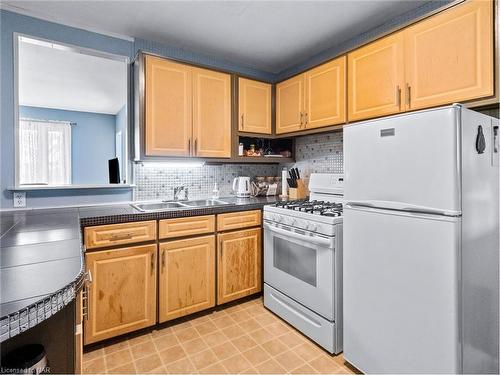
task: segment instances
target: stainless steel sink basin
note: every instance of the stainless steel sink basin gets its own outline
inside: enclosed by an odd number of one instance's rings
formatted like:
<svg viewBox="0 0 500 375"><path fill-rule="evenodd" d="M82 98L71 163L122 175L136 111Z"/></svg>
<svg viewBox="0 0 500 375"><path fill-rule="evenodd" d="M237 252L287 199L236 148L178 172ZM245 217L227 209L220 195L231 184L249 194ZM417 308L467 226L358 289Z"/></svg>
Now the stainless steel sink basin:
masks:
<svg viewBox="0 0 500 375"><path fill-rule="evenodd" d="M191 207L205 207L220 206L225 205L230 203L225 201L214 199L205 199L203 200L184 201L183 204L187 205Z"/></svg>
<svg viewBox="0 0 500 375"><path fill-rule="evenodd" d="M142 212L161 211L169 210L173 210L181 208L187 208L191 207L179 202L156 202L154 203L153 203L132 204L132 207Z"/></svg>
<svg viewBox="0 0 500 375"><path fill-rule="evenodd" d="M131 206L138 210L142 212L165 211L171 210L184 209L205 207L209 207L220 206L229 204L230 203L225 201L214 199L201 199L203 200L181 201L175 201L155 202L145 203L131 204Z"/></svg>

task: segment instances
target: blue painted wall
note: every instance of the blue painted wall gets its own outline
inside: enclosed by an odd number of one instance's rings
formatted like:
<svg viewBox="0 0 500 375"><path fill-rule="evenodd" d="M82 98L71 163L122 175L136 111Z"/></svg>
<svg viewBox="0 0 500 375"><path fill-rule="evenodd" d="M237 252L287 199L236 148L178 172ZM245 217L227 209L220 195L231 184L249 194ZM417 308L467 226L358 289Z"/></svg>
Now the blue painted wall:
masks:
<svg viewBox="0 0 500 375"><path fill-rule="evenodd" d="M133 42L51 22L46 21L4 10L0 10L0 28L1 32L0 47L0 87L1 99L0 134L1 138L0 149L0 163L1 167L0 180L0 208L12 208L12 193L6 189L15 185L14 130L14 81L13 32L19 33L124 56L133 59L137 51L141 49L167 57L176 58L216 68L226 69L260 79L272 81L275 76L269 73L238 65L224 59L197 53L180 48L166 46L158 43L139 40ZM125 201L132 200L132 191L116 190L83 190L27 192L27 207L39 207Z"/></svg>
<svg viewBox="0 0 500 375"><path fill-rule="evenodd" d="M132 57L134 53L132 42L82 30L13 13L1 9L0 14L1 45L0 76L1 102L0 133L1 137L0 152L1 177L0 184L1 195L0 208L12 208L12 193L6 189L15 184L14 124L14 80L13 33L15 32L84 47L128 57ZM50 191L28 192L27 197L27 207L35 207L56 206L108 202L129 201L132 197L132 190L83 190Z"/></svg>
<svg viewBox="0 0 500 375"><path fill-rule="evenodd" d="M451 1L449 0L433 0L425 3L418 9L395 18L391 21L355 37L339 46L335 46L289 68L276 75L236 64L223 58L197 53L180 48L165 45L155 42L137 39L133 42L33 18L0 9L0 28L1 32L0 47L0 91L1 101L0 134L1 138L0 149L0 163L1 167L0 182L0 208L12 208L12 193L6 189L14 184L14 116L13 33L15 32L125 56L133 58L139 49L212 67L225 69L272 82L277 82L338 55L346 50L364 43L373 37L423 15ZM27 203L30 207L67 205L130 200L132 196L130 191L116 190L111 192L108 190L98 191L81 190L81 191L29 192Z"/></svg>
<svg viewBox="0 0 500 375"><path fill-rule="evenodd" d="M19 116L28 118L50 120L58 120L75 122L71 129L72 143L72 184L105 184L109 182L108 173L108 160L115 157L115 133L117 116L113 115L76 111L72 111L44 108L25 106L20 106L19 111Z"/></svg>

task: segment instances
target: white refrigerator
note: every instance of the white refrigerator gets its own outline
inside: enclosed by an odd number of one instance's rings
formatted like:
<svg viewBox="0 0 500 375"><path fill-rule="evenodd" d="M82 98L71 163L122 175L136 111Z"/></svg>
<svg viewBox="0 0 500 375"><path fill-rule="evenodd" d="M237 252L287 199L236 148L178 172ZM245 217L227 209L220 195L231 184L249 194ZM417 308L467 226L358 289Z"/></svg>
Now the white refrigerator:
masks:
<svg viewBox="0 0 500 375"><path fill-rule="evenodd" d="M353 124L344 129L345 184L343 285L344 289L344 355L347 361L365 373L499 373L499 120L467 109L458 104L440 108L404 114Z"/></svg>

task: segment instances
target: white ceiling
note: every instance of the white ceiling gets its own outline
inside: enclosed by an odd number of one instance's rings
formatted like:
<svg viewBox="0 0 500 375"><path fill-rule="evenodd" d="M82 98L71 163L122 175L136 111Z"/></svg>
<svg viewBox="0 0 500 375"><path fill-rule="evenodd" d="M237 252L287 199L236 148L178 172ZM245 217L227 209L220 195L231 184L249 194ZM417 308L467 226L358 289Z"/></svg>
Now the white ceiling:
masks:
<svg viewBox="0 0 500 375"><path fill-rule="evenodd" d="M19 42L19 104L31 106L100 113L115 114L126 104L127 92L127 66L125 61L118 61L76 52L72 50L65 50L24 42Z"/></svg>
<svg viewBox="0 0 500 375"><path fill-rule="evenodd" d="M109 1L15 1L3 0L5 4L27 11L33 15L82 28L156 41L224 58L241 64L270 72L276 73L305 60L310 56L332 47L421 5L428 0L374 0L288 1Z"/></svg>

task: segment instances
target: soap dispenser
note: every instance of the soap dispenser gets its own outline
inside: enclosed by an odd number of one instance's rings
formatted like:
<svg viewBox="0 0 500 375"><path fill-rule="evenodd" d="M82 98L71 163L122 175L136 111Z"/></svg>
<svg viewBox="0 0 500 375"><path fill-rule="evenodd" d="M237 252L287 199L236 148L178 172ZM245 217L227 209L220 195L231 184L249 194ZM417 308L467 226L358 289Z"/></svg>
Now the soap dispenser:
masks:
<svg viewBox="0 0 500 375"><path fill-rule="evenodd" d="M219 197L219 191L217 182L215 182L214 185L214 187L212 191L212 199L218 199Z"/></svg>

